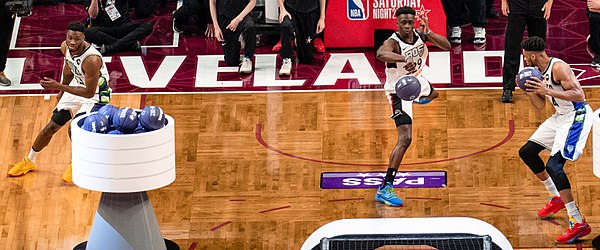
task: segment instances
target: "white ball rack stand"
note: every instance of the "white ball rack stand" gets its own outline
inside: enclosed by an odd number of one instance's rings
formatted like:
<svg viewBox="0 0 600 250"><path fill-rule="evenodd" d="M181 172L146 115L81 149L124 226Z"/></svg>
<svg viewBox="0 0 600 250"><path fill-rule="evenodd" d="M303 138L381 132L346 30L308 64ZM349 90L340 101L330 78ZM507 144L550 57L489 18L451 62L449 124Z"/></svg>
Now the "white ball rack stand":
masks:
<svg viewBox="0 0 600 250"><path fill-rule="evenodd" d="M174 131L175 123L172 117L166 115L167 124L164 128L154 131L138 134L118 135L91 133L80 128L86 116L77 117L71 124L72 138L72 153L73 183L84 189L102 192L101 198L97 209L88 240L78 245L74 249L84 249L93 250L100 249L123 250L138 249L153 250L180 249L177 244L162 237L156 217L146 191L160 188L170 184L176 179L175 164L175 140Z"/></svg>

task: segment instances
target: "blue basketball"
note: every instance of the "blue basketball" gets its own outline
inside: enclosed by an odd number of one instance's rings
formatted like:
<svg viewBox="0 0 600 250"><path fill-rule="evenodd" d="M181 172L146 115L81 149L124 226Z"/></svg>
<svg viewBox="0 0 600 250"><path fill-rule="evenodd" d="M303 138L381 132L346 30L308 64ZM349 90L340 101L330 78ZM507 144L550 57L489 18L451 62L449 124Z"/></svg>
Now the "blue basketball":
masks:
<svg viewBox="0 0 600 250"><path fill-rule="evenodd" d="M98 110L98 114L103 115L106 119L107 117L110 126L112 126L112 121L114 113L118 110L118 109L119 108L109 104L106 104Z"/></svg>
<svg viewBox="0 0 600 250"><path fill-rule="evenodd" d="M138 125L134 131L134 134L138 134L147 132L139 123Z"/></svg>
<svg viewBox="0 0 600 250"><path fill-rule="evenodd" d="M395 86L396 94L400 99L407 101L412 101L420 95L421 91L421 85L418 79L411 75L407 75L400 77Z"/></svg>
<svg viewBox="0 0 600 250"><path fill-rule="evenodd" d="M138 120L137 113L133 109L125 107L127 108L121 108L116 111L113 116L113 124L114 128L118 130L124 134L129 134L133 133L136 128L138 124Z"/></svg>
<svg viewBox="0 0 600 250"><path fill-rule="evenodd" d="M111 130L106 134L122 134L122 132L119 132L121 131L114 129L116 130Z"/></svg>
<svg viewBox="0 0 600 250"><path fill-rule="evenodd" d="M108 121L104 116L97 114L92 114L85 118L82 128L87 131L89 131L95 133L106 133L109 129Z"/></svg>
<svg viewBox="0 0 600 250"><path fill-rule="evenodd" d="M525 85L526 81L530 79L531 77L535 77L541 80L543 80L543 78L542 74L538 68L534 67L525 67L518 73L517 78L517 85L523 90L527 90L527 88Z"/></svg>
<svg viewBox="0 0 600 250"><path fill-rule="evenodd" d="M165 126L165 116L163 111L160 107L154 106L147 106L141 111L139 118L140 125L142 126L145 131L152 131L157 130Z"/></svg>

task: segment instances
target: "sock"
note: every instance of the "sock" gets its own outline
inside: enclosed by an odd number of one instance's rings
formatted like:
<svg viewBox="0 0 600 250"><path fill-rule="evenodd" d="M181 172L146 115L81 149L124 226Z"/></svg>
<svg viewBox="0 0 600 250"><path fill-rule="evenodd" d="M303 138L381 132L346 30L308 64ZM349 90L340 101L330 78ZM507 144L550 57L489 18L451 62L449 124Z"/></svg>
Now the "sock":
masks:
<svg viewBox="0 0 600 250"><path fill-rule="evenodd" d="M33 147L32 147L29 153L28 158L31 162L35 162L35 160L37 156L39 153L39 152L34 150Z"/></svg>
<svg viewBox="0 0 600 250"><path fill-rule="evenodd" d="M544 181L542 181L546 188L550 193L553 197L556 196L560 196L560 195L555 185L550 177Z"/></svg>
<svg viewBox="0 0 600 250"><path fill-rule="evenodd" d="M393 184L394 179L396 175L397 169L389 168L388 167L386 175L384 179L384 181L381 186L383 188L386 184L387 183L391 183Z"/></svg>
<svg viewBox="0 0 600 250"><path fill-rule="evenodd" d="M569 216L574 218L577 222L577 223L581 223L583 219L576 205L575 201L571 201L571 202L565 204L567 211Z"/></svg>

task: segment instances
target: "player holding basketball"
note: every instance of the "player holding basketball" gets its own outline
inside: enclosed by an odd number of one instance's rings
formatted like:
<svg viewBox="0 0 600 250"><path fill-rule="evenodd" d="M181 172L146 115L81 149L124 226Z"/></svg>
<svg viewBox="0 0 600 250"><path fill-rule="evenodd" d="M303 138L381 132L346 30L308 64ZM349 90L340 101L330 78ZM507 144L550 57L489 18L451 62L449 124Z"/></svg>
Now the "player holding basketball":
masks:
<svg viewBox="0 0 600 250"><path fill-rule="evenodd" d="M109 76L101 55L95 48L85 41L84 26L81 22L73 22L68 25L65 41L61 45L61 49L65 57L65 63L63 67L63 77L62 84L52 79L45 77L39 84L45 89L55 89L60 91L56 97L59 101L48 124L39 133L33 144L29 153L22 161L14 165L8 172L9 177L23 176L30 171L37 169L38 165L35 161L40 151L47 146L55 133L74 117L95 111L108 102L110 92L107 81ZM71 182L71 164L61 177L66 182ZM99 81L102 86L99 90Z"/></svg>
<svg viewBox="0 0 600 250"><path fill-rule="evenodd" d="M432 87L428 80L420 75L428 56L428 49L425 42L429 42L442 49L449 50L451 46L445 37L432 32L428 25L428 20L420 16L421 22L418 28L414 27L416 13L414 9L406 6L397 9L395 13L397 30L377 51L377 59L387 63L385 88L386 94L390 101L393 113L391 117L395 122L398 134L398 140L391 154L387 171L384 181L377 191L375 199L391 206L403 206L403 201L397 197L393 190L393 182L402 159L411 142L412 136L412 101L402 101L395 93L395 85L401 76L410 74L416 77L421 84L421 94L415 99L415 103L425 104L438 97L438 93Z"/></svg>
<svg viewBox="0 0 600 250"><path fill-rule="evenodd" d="M569 217L569 227L566 232L554 239L560 243L571 243L591 232L591 228L580 213L574 200L568 178L563 168L567 160L576 161L583 152L592 124L592 108L586 103L584 93L579 83L568 64L557 58L549 57L545 51L545 41L538 37L532 37L522 42L523 54L527 66L537 66L542 73L544 79L531 78L525 85L528 89L526 92L533 106L538 109L543 110L546 104L545 96L556 109L556 113L543 122L526 143L519 149L519 155L525 163L542 182L550 193L547 205L538 212L539 217L545 218L553 215L566 206ZM545 166L539 154L544 149L550 150L550 157Z"/></svg>

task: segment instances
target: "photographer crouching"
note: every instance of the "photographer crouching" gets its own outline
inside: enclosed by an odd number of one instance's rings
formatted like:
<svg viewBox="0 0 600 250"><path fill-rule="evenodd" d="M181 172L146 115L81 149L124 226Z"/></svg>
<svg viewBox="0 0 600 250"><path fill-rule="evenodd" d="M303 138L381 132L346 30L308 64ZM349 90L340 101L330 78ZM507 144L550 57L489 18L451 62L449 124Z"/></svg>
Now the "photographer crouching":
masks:
<svg viewBox="0 0 600 250"><path fill-rule="evenodd" d="M23 17L31 15L31 8L32 0L0 0L0 27L2 27L0 30L0 86L11 86L11 81L6 76L4 72L6 67L7 57L9 46L9 37L13 30L15 16Z"/></svg>
<svg viewBox="0 0 600 250"><path fill-rule="evenodd" d="M11 82L4 73L6 67L7 57L9 46L9 37L12 32L14 24L14 13L9 12L6 6L7 0L0 0L0 26L2 27L0 30L0 86L10 86Z"/></svg>

